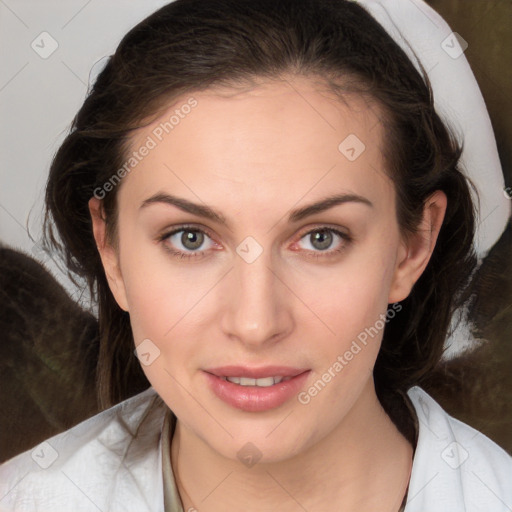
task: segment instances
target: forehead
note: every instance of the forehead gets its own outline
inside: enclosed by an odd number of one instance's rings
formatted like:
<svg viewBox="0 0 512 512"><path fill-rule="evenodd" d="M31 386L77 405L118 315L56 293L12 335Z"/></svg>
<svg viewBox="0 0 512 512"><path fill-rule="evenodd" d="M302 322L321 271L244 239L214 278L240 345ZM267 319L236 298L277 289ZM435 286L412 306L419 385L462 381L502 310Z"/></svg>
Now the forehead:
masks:
<svg viewBox="0 0 512 512"><path fill-rule="evenodd" d="M127 178L133 193L140 195L154 193L157 187L196 193L200 198L206 192L211 199L221 201L228 194L263 204L281 197L300 198L314 188L332 192L332 187L357 194L368 189L370 180L375 194L383 193L389 182L383 170L382 147L382 126L379 120L379 108L362 97L351 95L341 99L324 85L301 76L292 79L274 80L243 88L218 87L183 95L175 99L157 119L133 134L130 151L136 151L149 143L152 147Z"/></svg>

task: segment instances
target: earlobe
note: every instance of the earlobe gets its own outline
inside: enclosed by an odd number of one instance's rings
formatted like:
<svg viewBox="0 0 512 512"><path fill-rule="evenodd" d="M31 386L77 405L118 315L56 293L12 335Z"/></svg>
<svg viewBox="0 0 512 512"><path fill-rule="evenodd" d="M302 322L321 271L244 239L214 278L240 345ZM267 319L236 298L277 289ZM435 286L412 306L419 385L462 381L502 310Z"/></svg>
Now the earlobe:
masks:
<svg viewBox="0 0 512 512"><path fill-rule="evenodd" d="M446 211L447 203L446 195L438 189L426 200L422 219L417 231L401 243L397 256L397 261L389 296L388 303L394 303L403 300L409 295L414 285L426 268L434 250Z"/></svg>
<svg viewBox="0 0 512 512"><path fill-rule="evenodd" d="M90 199L88 204L92 222L93 233L110 289L117 303L124 311L128 311L128 306L126 298L126 292L123 279L120 268L118 252L109 242L106 235L106 226L102 204L101 200L94 197Z"/></svg>

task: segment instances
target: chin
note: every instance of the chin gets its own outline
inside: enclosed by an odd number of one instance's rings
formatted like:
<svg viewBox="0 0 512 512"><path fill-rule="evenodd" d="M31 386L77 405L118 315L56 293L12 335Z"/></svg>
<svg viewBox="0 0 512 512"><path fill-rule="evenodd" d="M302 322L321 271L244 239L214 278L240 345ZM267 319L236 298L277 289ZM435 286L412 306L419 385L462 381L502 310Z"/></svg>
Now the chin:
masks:
<svg viewBox="0 0 512 512"><path fill-rule="evenodd" d="M286 461L295 457L308 449L312 441L307 441L303 430L299 432L290 431L290 425L281 429L277 427L282 418L277 421L275 419L268 423L269 427L261 425L259 429L240 427L236 429L225 424L226 428L233 437L222 434L213 439L204 436L204 432L200 434L203 440L215 451L227 459L242 463L249 468L257 464L274 464Z"/></svg>

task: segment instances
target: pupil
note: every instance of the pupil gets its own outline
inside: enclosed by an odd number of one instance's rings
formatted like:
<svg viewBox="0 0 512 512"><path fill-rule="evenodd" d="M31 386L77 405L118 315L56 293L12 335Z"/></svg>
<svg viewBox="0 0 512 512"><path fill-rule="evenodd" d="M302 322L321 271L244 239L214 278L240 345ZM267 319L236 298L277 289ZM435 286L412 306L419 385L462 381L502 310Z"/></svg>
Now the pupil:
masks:
<svg viewBox="0 0 512 512"><path fill-rule="evenodd" d="M202 244L203 240L203 234L198 232L190 231L186 231L182 236L182 241L183 245L189 249L195 249L199 248Z"/></svg>
<svg viewBox="0 0 512 512"><path fill-rule="evenodd" d="M326 249L331 245L332 239L332 235L330 232L323 230L324 231L319 231L314 234L314 240L317 244L313 243L314 246L319 249Z"/></svg>

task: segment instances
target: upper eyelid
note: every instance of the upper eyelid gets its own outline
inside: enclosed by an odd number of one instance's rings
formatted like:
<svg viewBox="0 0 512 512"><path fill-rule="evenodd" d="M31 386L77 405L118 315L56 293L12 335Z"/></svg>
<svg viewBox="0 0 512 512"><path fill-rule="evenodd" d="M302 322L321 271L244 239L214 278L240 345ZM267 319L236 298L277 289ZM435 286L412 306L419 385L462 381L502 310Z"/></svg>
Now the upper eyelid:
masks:
<svg viewBox="0 0 512 512"><path fill-rule="evenodd" d="M167 237L178 232L187 230L192 231L197 231L202 232L209 235L210 237L210 232L207 228L191 225L186 224L184 225L175 227L163 230L163 235L161 236Z"/></svg>
<svg viewBox="0 0 512 512"><path fill-rule="evenodd" d="M178 232L188 229L192 231L199 231L209 235L212 238L216 238L211 235L212 231L205 227L192 224L185 224L179 226L162 230L162 236L169 236ZM349 233L343 233L344 230L349 231L348 229L341 226L334 226L327 224L318 223L309 228L304 228L300 230L302 236L312 231L322 230L323 229L327 230L340 231L347 236L349 236Z"/></svg>

